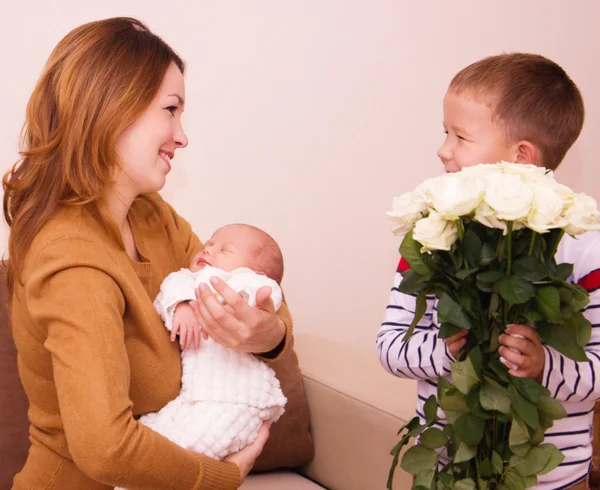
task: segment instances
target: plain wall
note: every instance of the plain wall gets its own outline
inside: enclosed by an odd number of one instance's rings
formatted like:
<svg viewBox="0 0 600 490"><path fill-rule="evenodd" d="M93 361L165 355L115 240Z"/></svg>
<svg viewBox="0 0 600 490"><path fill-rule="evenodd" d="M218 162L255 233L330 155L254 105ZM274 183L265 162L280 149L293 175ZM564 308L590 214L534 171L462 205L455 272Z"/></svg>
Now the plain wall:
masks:
<svg viewBox="0 0 600 490"><path fill-rule="evenodd" d="M299 331L323 335L366 350L373 350L398 258L399 239L392 235L385 214L394 196L410 190L425 178L439 174L443 167L434 153L442 141L442 99L450 79L458 70L484 56L513 51L538 52L560 63L577 82L583 94L587 112L584 130L557 175L563 183L600 199L596 150L600 127L600 68L596 51L600 43L597 22L600 6L595 0L568 2L564 0L447 1L305 0L159 2L136 0L106 0L99 2L33 0L3 6L0 39L2 58L2 116L0 120L0 169L4 174L17 158L18 138L28 98L52 48L69 30L85 22L113 16L137 16L176 49L187 62L187 104L184 123L190 143L187 149L178 151L163 195L191 222L198 236L206 240L215 228L230 222L248 222L264 228L280 242L286 261L284 288ZM5 250L8 232L5 224L0 230L0 246Z"/></svg>

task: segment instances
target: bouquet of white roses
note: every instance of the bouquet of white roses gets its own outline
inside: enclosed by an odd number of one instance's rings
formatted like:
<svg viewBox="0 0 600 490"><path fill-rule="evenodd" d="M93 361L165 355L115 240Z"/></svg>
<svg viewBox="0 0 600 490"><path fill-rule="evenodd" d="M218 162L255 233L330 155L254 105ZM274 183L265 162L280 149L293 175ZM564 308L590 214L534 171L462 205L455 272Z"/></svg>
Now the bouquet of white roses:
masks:
<svg viewBox="0 0 600 490"><path fill-rule="evenodd" d="M593 197L575 193L556 182L551 171L535 166L502 162L495 165L482 164L426 181L415 190L394 199L392 211L386 214L395 222L394 233L405 235L399 251L411 267L403 273L400 292L417 295L415 317L404 339L408 340L426 309L426 295L435 294L439 300L437 307L441 338L447 338L462 329L468 329L467 344L451 367L451 380L439 377L437 397L431 396L425 404L425 424L417 416L400 429L401 439L391 452L394 457L388 483L390 490L401 449L415 436L419 442L405 452L400 463L401 467L416 476L413 488L420 490L521 490L535 485L538 477L556 468L564 457L555 446L543 442L545 431L566 414L562 405L534 380L510 376L497 351L498 339L509 323L532 324L544 342L575 361L588 361L584 348L590 338L591 326L581 312L589 301L588 293L579 286L568 282L573 264L557 264L554 257L564 233L575 236L591 230L600 230L600 215ZM438 406L443 410L446 424L443 431L433 426L438 420ZM450 461L442 469L438 463L442 455Z"/></svg>

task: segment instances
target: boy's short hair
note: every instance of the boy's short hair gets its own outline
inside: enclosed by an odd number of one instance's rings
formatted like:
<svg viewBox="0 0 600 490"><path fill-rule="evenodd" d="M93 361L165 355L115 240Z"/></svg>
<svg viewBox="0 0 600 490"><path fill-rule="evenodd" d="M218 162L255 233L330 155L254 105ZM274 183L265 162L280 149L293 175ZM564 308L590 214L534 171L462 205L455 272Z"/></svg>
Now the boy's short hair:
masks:
<svg viewBox="0 0 600 490"><path fill-rule="evenodd" d="M526 140L537 146L541 152L541 164L550 169L556 169L581 132L584 119L584 105L580 91L564 70L556 63L540 55L524 53L509 53L485 58L466 67L457 74L451 82L448 90L455 93L470 92L476 98L484 98L491 97L491 107L495 118L504 126L505 136L509 142Z"/></svg>

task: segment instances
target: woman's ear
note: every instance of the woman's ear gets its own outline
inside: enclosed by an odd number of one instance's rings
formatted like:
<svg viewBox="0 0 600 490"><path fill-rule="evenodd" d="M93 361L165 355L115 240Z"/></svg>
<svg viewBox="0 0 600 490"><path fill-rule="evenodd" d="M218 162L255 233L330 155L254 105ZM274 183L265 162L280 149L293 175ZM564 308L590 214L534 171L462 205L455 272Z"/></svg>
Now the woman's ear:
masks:
<svg viewBox="0 0 600 490"><path fill-rule="evenodd" d="M523 141L518 142L515 149L516 153L516 163L537 165L541 165L540 158L541 154L538 148L532 143L526 140L521 140Z"/></svg>

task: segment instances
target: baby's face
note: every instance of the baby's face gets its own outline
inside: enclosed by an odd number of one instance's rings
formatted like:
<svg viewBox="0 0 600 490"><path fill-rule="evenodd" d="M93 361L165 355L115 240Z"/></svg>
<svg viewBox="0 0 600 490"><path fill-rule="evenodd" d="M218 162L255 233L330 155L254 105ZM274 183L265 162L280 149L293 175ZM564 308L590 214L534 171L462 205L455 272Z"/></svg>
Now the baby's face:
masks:
<svg viewBox="0 0 600 490"><path fill-rule="evenodd" d="M256 249L256 238L244 228L233 225L229 225L221 228L216 231L205 245L205 248L193 258L189 268L194 272L201 270L207 265L230 272L239 267L247 267L252 269L255 258L252 252Z"/></svg>

